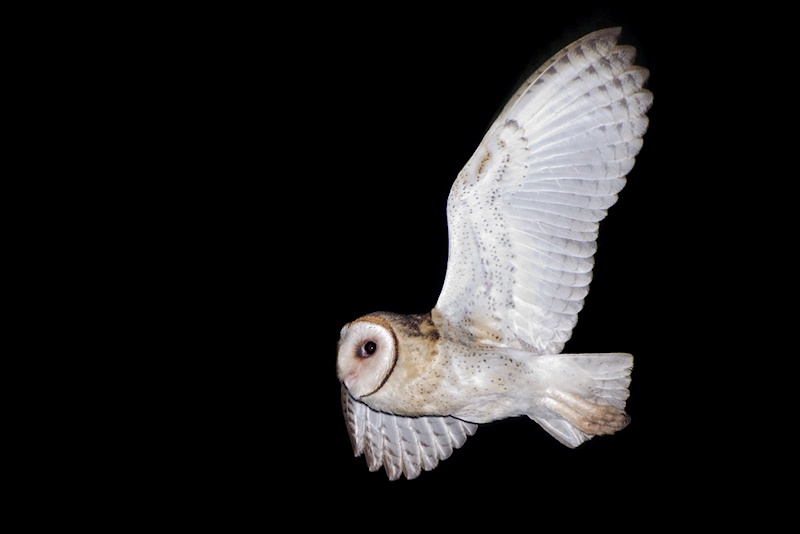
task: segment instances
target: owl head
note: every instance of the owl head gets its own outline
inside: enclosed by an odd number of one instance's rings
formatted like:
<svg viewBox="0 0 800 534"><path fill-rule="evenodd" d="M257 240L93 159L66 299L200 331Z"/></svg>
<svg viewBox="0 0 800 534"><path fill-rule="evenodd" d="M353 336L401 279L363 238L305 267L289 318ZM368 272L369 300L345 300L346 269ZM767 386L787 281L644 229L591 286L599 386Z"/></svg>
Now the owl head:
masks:
<svg viewBox="0 0 800 534"><path fill-rule="evenodd" d="M385 319L376 315L368 315L355 320L342 328L338 345L337 368L338 377L354 398L358 399L371 394L380 389L391 373L397 360L397 339L392 328Z"/></svg>

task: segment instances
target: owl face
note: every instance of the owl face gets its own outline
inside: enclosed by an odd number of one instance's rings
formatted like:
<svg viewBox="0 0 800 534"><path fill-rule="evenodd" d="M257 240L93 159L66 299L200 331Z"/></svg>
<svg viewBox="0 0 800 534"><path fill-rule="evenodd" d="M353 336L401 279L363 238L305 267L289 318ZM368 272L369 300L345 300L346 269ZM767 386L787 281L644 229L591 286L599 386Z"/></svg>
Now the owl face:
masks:
<svg viewBox="0 0 800 534"><path fill-rule="evenodd" d="M358 319L344 326L340 334L337 361L337 372L340 379L354 398L359 399L377 391L390 375L397 360L397 341L393 331L387 322L379 317L367 316Z"/></svg>

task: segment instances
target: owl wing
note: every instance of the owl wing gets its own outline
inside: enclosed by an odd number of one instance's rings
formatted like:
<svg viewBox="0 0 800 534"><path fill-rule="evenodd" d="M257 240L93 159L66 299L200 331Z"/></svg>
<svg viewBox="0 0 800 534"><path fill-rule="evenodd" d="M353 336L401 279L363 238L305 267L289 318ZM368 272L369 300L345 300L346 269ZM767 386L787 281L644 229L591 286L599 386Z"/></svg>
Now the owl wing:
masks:
<svg viewBox="0 0 800 534"><path fill-rule="evenodd" d="M590 283L599 224L615 202L638 153L648 124L646 113L652 102L652 93L642 88L649 74L646 69L633 65L635 48L617 45L619 27L593 32L561 50L527 79L501 112L453 184L448 200L449 255L444 285L434 310L463 336L475 342L516 347L539 353L560 354L575 325Z"/></svg>
<svg viewBox="0 0 800 534"><path fill-rule="evenodd" d="M454 450L462 446L468 437L476 432L477 425L451 417L426 416L422 417L403 417L376 411L351 397L343 385L342 390L342 404L348 431L355 455L365 454L370 471L376 471L383 466L390 480L397 480L402 473L408 479L416 478L422 470L428 471L436 467L440 460L448 458Z"/></svg>

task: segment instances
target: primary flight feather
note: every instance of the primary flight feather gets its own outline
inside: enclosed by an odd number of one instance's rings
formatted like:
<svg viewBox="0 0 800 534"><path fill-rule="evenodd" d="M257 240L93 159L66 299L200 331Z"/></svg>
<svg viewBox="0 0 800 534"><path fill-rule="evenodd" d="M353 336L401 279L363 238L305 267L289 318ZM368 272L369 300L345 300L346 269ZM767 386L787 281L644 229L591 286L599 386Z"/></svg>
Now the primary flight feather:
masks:
<svg viewBox="0 0 800 534"><path fill-rule="evenodd" d="M380 311L357 319L342 328L338 348L337 367L347 428L356 455L366 454L369 470L384 468L390 479L411 478L436 467L485 422L526 414L567 447L574 447L596 435L611 434L625 427L629 420L625 410L633 358L628 354L560 354L576 323L591 281L598 227L617 198L641 148L653 95L644 87L649 71L634 65L635 48L617 44L620 28L610 28L588 34L557 53L526 80L500 113L453 184L447 202L449 254L444 284L436 305L429 313L409 316Z"/></svg>

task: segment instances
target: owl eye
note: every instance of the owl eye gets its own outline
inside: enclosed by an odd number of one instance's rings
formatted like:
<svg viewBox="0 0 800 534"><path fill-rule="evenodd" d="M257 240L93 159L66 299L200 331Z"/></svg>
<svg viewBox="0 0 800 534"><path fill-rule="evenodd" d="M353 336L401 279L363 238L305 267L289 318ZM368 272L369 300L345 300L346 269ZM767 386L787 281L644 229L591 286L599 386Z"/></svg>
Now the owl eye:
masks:
<svg viewBox="0 0 800 534"><path fill-rule="evenodd" d="M377 344L373 341L368 341L363 344L360 348L358 355L362 358L366 358L372 355L376 352L377 348Z"/></svg>

